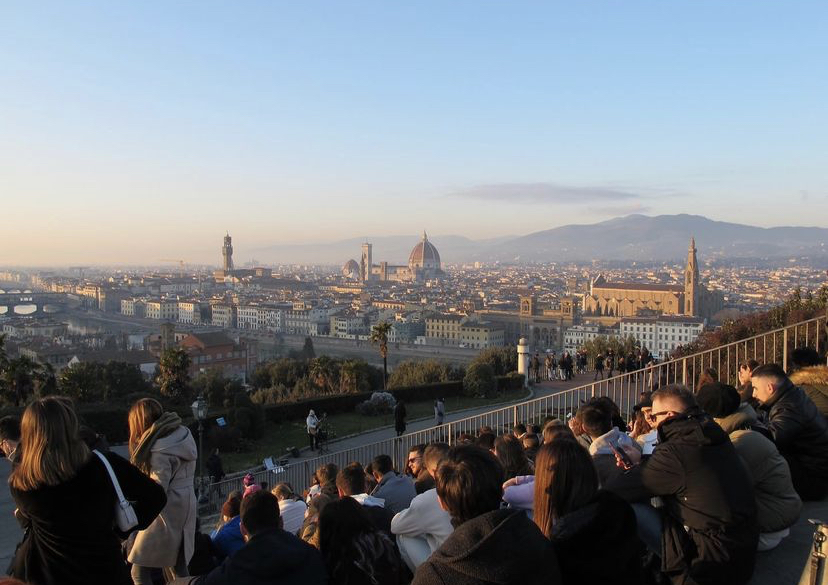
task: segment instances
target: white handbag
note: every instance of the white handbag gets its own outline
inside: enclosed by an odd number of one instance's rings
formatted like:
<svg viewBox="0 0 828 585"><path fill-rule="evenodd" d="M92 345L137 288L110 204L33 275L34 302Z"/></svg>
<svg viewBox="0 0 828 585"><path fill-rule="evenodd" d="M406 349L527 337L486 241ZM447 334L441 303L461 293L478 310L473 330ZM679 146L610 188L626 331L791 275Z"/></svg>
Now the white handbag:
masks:
<svg viewBox="0 0 828 585"><path fill-rule="evenodd" d="M138 519L134 509L131 503L125 499L118 480L109 462L103 454L96 450L92 451L102 461L108 472L117 497L115 509L115 522L120 531L125 533L130 531L138 525Z"/></svg>

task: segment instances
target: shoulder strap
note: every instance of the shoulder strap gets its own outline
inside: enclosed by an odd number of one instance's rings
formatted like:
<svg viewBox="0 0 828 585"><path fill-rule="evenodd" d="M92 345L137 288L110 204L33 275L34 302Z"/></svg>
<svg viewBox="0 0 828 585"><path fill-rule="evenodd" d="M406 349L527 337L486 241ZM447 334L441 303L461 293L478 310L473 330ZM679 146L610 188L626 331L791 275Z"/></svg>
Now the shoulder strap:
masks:
<svg viewBox="0 0 828 585"><path fill-rule="evenodd" d="M109 462L104 455L97 450L91 451L101 460L107 470L116 493L119 503L122 504L126 501L117 478Z"/></svg>

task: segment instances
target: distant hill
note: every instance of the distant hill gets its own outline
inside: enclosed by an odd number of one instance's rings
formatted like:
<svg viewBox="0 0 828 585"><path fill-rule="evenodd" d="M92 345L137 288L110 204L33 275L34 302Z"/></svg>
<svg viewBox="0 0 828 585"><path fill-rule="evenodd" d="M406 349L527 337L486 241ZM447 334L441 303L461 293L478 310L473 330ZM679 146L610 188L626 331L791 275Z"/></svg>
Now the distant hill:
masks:
<svg viewBox="0 0 828 585"><path fill-rule="evenodd" d="M444 262L496 261L515 262L615 260L659 261L685 258L690 238L694 236L702 259L721 258L780 258L803 256L828 258L828 229L812 227L784 227L764 228L712 220L702 216L683 214L650 217L636 214L592 224L562 226L517 237L507 237L477 241L458 235L428 236L439 251ZM253 250L252 254L260 261L271 263L343 264L351 257L359 262L362 242L372 242L374 262L387 261L393 264L406 264L411 250L421 238L418 234L401 236L361 237L326 243L299 245L277 245Z"/></svg>
<svg viewBox="0 0 828 585"><path fill-rule="evenodd" d="M680 214L656 216L632 215L589 225L568 225L515 238L481 251L481 256L504 261L582 261L595 259L610 260L667 260L685 258L690 238L694 236L700 253L703 257L742 258L782 258L792 256L828 256L828 229L811 227L784 227L762 228L739 224L716 221L697 215Z"/></svg>
<svg viewBox="0 0 828 585"><path fill-rule="evenodd" d="M309 264L334 264L343 265L350 259L360 260L362 242L369 242L373 244L373 254L374 262L387 261L391 264L407 264L409 256L413 248L422 239L421 235L382 236L374 237L368 236L318 244L276 245L253 250L251 254L261 262L274 263ZM428 235L429 239L437 248L443 262L451 263L468 261L476 256L479 252L504 241L512 240L515 236L510 236L476 241L462 236L450 235Z"/></svg>

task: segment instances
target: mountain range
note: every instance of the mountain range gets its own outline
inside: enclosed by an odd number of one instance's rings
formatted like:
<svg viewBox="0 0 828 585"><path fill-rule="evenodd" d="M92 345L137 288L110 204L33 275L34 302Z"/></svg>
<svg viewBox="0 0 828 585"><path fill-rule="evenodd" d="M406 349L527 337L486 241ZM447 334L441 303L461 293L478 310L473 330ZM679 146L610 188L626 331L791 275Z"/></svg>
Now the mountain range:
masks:
<svg viewBox="0 0 828 585"><path fill-rule="evenodd" d="M799 256L828 258L828 229L815 227L779 227L765 228L712 220L702 216L685 214L652 216L634 214L593 224L567 225L519 236L509 236L485 240L475 240L455 235L439 235L428 238L439 250L443 262L452 263L478 261L529 262L612 260L660 261L677 260L686 257L689 241L694 236L700 257L725 259L748 258L772 259ZM252 251L259 262L278 263L343 264L351 258L359 260L362 242L372 242L374 263L385 260L392 264L405 264L411 250L421 237L416 235L392 236L355 238L326 243L299 245L275 245Z"/></svg>

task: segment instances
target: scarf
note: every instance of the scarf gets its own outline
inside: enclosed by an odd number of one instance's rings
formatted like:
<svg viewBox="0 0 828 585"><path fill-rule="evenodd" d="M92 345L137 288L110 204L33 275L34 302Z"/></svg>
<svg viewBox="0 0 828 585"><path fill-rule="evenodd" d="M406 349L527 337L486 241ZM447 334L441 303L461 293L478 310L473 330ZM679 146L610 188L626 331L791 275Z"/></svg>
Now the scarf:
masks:
<svg viewBox="0 0 828 585"><path fill-rule="evenodd" d="M151 450L156 440L165 437L169 435L181 426L181 419L177 413L173 412L164 412L159 419L155 421L151 427L145 431L141 437L135 450L131 456L131 462L148 475L150 471L150 466Z"/></svg>

